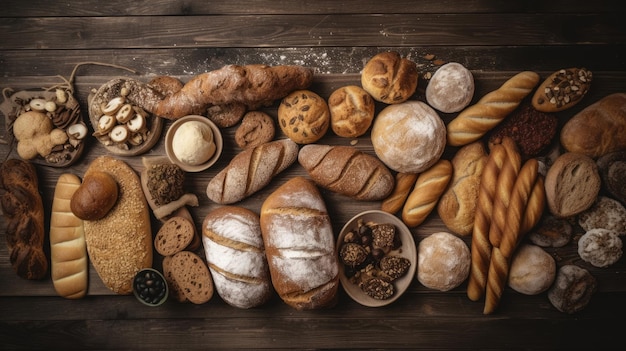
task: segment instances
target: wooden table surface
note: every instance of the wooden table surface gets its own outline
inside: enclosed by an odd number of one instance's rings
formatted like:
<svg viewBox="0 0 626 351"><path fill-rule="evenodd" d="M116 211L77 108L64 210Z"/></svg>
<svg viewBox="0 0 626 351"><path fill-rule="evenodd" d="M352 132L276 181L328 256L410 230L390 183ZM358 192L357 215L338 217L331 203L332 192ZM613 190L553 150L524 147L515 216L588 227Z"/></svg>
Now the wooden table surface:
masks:
<svg viewBox="0 0 626 351"><path fill-rule="evenodd" d="M559 114L560 122L612 92L626 92L626 34L623 10L618 10L619 2L607 0L585 1L506 2L485 0L419 1L249 1L117 1L83 0L52 1L4 0L0 17L0 87L18 90L51 86L61 82L59 75L68 78L77 62L99 62L127 67L139 73L95 65L80 66L74 84L87 122L87 94L114 77L125 76L147 81L158 75L171 75L186 81L198 74L232 64L304 65L315 69L314 84L309 88L326 98L336 89L347 84L360 84L360 70L370 57L385 50L395 50L417 63L421 78L414 99L422 100L427 78L443 63L457 61L471 70L476 80L475 101L519 71L534 70L544 78L558 68L585 67L595 75L590 92L578 106ZM468 300L464 284L449 292L429 290L414 280L405 295L388 307L368 308L355 303L340 289L338 306L327 310L296 311L275 297L262 307L242 311L226 304L216 295L205 305L182 304L170 300L157 309L144 306L133 297L115 295L104 286L91 266L88 297L72 301L56 296L50 278L29 282L16 276L9 262L5 231L6 222L2 216L0 225L0 336L1 349L100 349L327 348L526 349L597 348L623 340L617 329L626 313L626 259L608 268L595 268L578 258L575 239L564 248L549 250L559 266L572 263L588 269L598 280L598 290L587 308L574 315L562 314L551 305L545 293L529 297L506 288L499 310L490 315L482 315L483 303ZM224 129L225 150L216 166L204 172L187 174L188 189L198 195L201 205L190 209L198 227L207 212L217 206L204 195L207 182L239 151L234 142L234 128ZM68 172L82 176L92 159L108 152L94 140L89 140L86 153L70 168L37 167L48 222L54 186L60 173ZM323 190L336 236L345 222L361 211L380 208L380 202L360 202ZM296 163L259 193L237 204L258 212L265 197L287 179L307 173ZM447 231L435 211L424 224L412 230L417 242L436 231ZM329 132L319 143L348 146L353 139L340 138ZM373 155L369 134L359 138L356 147ZM17 156L9 143L0 144L0 159ZM120 157L136 170L141 170L141 157ZM147 155L164 155L163 137ZM457 149L448 146L443 157L450 159ZM276 117L276 105L263 110ZM447 123L455 114L440 114ZM11 139L2 127L1 140ZM160 224L153 220L153 232Z"/></svg>

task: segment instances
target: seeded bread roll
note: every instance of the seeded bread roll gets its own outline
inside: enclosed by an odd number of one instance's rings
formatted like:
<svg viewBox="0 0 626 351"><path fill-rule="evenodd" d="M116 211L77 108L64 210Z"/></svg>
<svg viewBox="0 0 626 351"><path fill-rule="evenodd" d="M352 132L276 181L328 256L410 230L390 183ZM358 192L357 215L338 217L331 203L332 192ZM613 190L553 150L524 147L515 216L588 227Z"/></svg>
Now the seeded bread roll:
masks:
<svg viewBox="0 0 626 351"><path fill-rule="evenodd" d="M83 221L72 213L70 206L70 201L75 191L79 188L81 181L75 174L65 173L59 176L54 193L50 221L50 229L51 277L55 290L60 296L70 299L77 299L86 296L88 285L88 259L84 233Z"/></svg>
<svg viewBox="0 0 626 351"><path fill-rule="evenodd" d="M557 158L546 174L545 182L546 196L550 212L554 215L561 218L573 216L578 214L592 206L598 195L601 184L601 180L596 164L590 157L580 154L568 152L561 155Z"/></svg>
<svg viewBox="0 0 626 351"><path fill-rule="evenodd" d="M273 286L283 301L290 306L298 310L306 310L330 307L336 304L339 281L339 262L334 249L335 241L330 218L324 201L315 184L303 177L295 177L286 182L268 196L261 207L260 224Z"/></svg>
<svg viewBox="0 0 626 351"><path fill-rule="evenodd" d="M371 125L375 114L375 102L369 93L359 86L352 85L342 87L334 91L329 97L328 102L331 118L331 125L333 132L339 136L349 138L354 138L365 134Z"/></svg>
<svg viewBox="0 0 626 351"><path fill-rule="evenodd" d="M432 76L425 91L427 101L430 106L444 113L451 113L458 112L469 105L474 95L474 79L472 73L460 63L451 62L441 66Z"/></svg>
<svg viewBox="0 0 626 351"><path fill-rule="evenodd" d="M272 295L271 281L260 227L259 216L255 213L245 208L233 206L224 206L211 211L205 217L202 228L205 254L214 283L216 291L225 302L235 307L242 308L252 308L264 304Z"/></svg>
<svg viewBox="0 0 626 351"><path fill-rule="evenodd" d="M394 177L384 164L374 157L350 146L338 146L311 144L302 147L298 156L298 160L308 173L316 184L335 192L360 200L381 200L392 192L394 185Z"/></svg>
<svg viewBox="0 0 626 351"><path fill-rule="evenodd" d="M415 91L418 83L418 73L416 63L406 58L401 57L399 53L394 51L389 51L380 53L371 58L365 65L361 74L361 86L376 100L388 104L397 104L408 100Z"/></svg>
<svg viewBox="0 0 626 351"><path fill-rule="evenodd" d="M327 131L330 125L330 112L327 102L317 94L308 90L296 90L281 100L278 110L278 123L284 134L292 140L299 144L310 144L322 138Z"/></svg>

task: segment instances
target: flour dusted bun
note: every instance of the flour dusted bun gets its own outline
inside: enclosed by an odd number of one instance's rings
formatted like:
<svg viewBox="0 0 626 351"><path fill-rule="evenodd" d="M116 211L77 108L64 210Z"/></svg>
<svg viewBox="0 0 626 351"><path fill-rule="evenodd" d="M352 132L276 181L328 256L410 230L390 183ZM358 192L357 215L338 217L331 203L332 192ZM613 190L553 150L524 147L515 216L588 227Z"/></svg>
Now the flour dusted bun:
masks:
<svg viewBox="0 0 626 351"><path fill-rule="evenodd" d="M580 238L578 242L578 254L583 260L592 264L593 266L602 268L607 267L617 262L622 257L623 253L622 248L623 244L617 232L608 229L596 228L588 231L582 236Z"/></svg>
<svg viewBox="0 0 626 351"><path fill-rule="evenodd" d="M586 269L573 265L565 265L560 268L558 272L554 283L548 292L548 297L552 305L561 312L572 314L577 312L585 308L591 299L597 288L597 282L594 276Z"/></svg>
<svg viewBox="0 0 626 351"><path fill-rule="evenodd" d="M401 57L399 53L394 51L389 51L377 54L368 61L364 67L361 76L361 85L375 100L389 104L397 104L406 101L415 92L418 82L417 64L406 58Z"/></svg>
<svg viewBox="0 0 626 351"><path fill-rule="evenodd" d="M328 101L331 117L331 126L334 133L341 137L352 138L365 134L371 125L375 114L375 104L374 100L368 92L358 86L352 85L342 87L334 91L330 96Z"/></svg>
<svg viewBox="0 0 626 351"><path fill-rule="evenodd" d="M372 144L377 155L388 167L398 172L417 173L424 171L436 163L443 153L446 143L446 127L436 111L421 101L409 101L399 104L387 106L376 117L371 133Z"/></svg>
<svg viewBox="0 0 626 351"><path fill-rule="evenodd" d="M622 236L626 236L626 208L618 201L605 196L599 196L595 203L587 210L581 213L578 217L578 222L581 227L587 231L597 228L601 228L611 230L616 232Z"/></svg>
<svg viewBox="0 0 626 351"><path fill-rule="evenodd" d="M473 75L469 70L459 63L451 62L440 67L433 75L430 80L425 92L427 101L429 105L438 110L445 113L451 113L458 112L468 106L473 97L475 88Z"/></svg>
<svg viewBox="0 0 626 351"><path fill-rule="evenodd" d="M313 182L303 177L295 177L286 182L267 197L262 206L260 214L260 224L273 286L283 301L290 306L298 310L318 309L336 304L339 281L339 264L334 248L334 235L329 215L324 201L319 191Z"/></svg>
<svg viewBox="0 0 626 351"><path fill-rule="evenodd" d="M536 295L549 289L553 282L556 276L556 263L553 257L538 246L527 244L520 246L513 257L509 271L508 284L512 289L523 294L530 295Z"/></svg>
<svg viewBox="0 0 626 351"><path fill-rule="evenodd" d="M437 232L424 239L419 243L418 256L417 279L425 286L432 289L443 291L447 291L456 288L468 278L471 263L470 250L463 240L453 234L445 232Z"/></svg>
<svg viewBox="0 0 626 351"><path fill-rule="evenodd" d="M204 249L210 272L213 278L215 289L222 299L230 305L239 308L250 308L258 306L266 302L272 295L270 276L260 229L259 215L245 208L233 206L224 206L211 211L205 217L202 228Z"/></svg>

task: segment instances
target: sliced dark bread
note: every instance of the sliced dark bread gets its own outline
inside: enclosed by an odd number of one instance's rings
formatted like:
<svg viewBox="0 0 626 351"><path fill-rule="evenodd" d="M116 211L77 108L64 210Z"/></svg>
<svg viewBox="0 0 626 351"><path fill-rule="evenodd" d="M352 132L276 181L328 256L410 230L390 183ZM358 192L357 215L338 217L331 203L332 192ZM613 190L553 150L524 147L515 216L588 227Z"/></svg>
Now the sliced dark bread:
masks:
<svg viewBox="0 0 626 351"><path fill-rule="evenodd" d="M187 299L172 274L171 266L171 262L172 256L165 256L162 262L163 273L169 288L169 296L175 299L179 302L186 302Z"/></svg>
<svg viewBox="0 0 626 351"><path fill-rule="evenodd" d="M207 302L212 298L214 291L214 285L207 264L201 257L190 251L181 251L171 257L171 261L169 262L172 278L180 288L185 297L191 302L195 304L201 304Z"/></svg>
<svg viewBox="0 0 626 351"><path fill-rule="evenodd" d="M165 222L156 234L154 241L154 247L158 253L164 256L170 256L182 251L190 245L193 241L195 236L195 228L193 222L186 218L182 217L172 217Z"/></svg>

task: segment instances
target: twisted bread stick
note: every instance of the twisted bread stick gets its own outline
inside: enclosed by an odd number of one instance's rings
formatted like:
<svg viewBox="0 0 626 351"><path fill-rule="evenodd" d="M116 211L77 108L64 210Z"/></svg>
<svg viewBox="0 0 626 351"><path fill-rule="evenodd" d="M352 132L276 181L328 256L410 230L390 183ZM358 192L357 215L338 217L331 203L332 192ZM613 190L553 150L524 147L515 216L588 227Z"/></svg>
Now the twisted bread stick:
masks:
<svg viewBox="0 0 626 351"><path fill-rule="evenodd" d="M498 177L496 185L493 204L493 208L491 216L491 224L489 232L489 239L493 247L499 247L502 235L506 222L506 212L509 205L511 192L518 176L521 164L521 156L514 141L507 137L502 140L502 144L506 150L507 156Z"/></svg>
<svg viewBox="0 0 626 351"><path fill-rule="evenodd" d="M436 164L424 172L420 174L413 190L409 195L402 211L402 219L408 227L416 227L424 221L434 208L437 202L445 190L452 176L452 166L449 160L440 159Z"/></svg>
<svg viewBox="0 0 626 351"><path fill-rule="evenodd" d="M465 109L453 120L447 126L447 136L448 144L454 146L459 146L467 144L480 139L485 133L493 128L499 123L518 106L521 102L535 87L539 82L540 77L537 73L529 71L525 71L517 74L509 79L499 88L485 95L475 104Z"/></svg>
<svg viewBox="0 0 626 351"><path fill-rule="evenodd" d="M419 174L413 173L408 173L398 172L395 177L395 185L394 189L390 195L385 199L383 201L381 205L381 210L390 213L394 214L403 208L405 202L412 189L415 184Z"/></svg>
<svg viewBox="0 0 626 351"><path fill-rule="evenodd" d="M506 159L507 154L503 145L499 144L493 147L489 156L481 177L480 188L478 194L474 224L472 233L471 254L471 267L467 290L467 294L471 301L478 301L484 294L492 248L489 238L489 230L491 223L491 216L495 191L495 183L502 167Z"/></svg>
<svg viewBox="0 0 626 351"><path fill-rule="evenodd" d="M534 159L529 159L521 169L511 193L510 204L506 212L506 223L500 245L493 248L488 275L487 287L485 295L485 304L483 314L490 314L497 308L508 277L510 262L514 252L523 234L522 230L524 225L526 210L538 177L538 162ZM535 213L534 209L528 213Z"/></svg>

